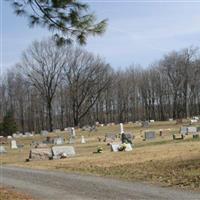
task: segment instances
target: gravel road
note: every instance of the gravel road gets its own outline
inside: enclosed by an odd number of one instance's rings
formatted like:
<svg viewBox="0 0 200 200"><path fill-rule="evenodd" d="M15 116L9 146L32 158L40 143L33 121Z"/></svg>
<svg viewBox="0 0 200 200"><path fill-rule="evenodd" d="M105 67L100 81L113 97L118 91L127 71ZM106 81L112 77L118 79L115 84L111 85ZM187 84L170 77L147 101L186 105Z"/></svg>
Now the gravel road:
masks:
<svg viewBox="0 0 200 200"><path fill-rule="evenodd" d="M41 200L92 200L96 199L101 200L109 200L107 199L120 200L165 200L169 199L174 200L200 200L200 193L182 191L169 188L164 188L150 185L142 183L133 183L99 177L70 174L60 172L50 171L52 172L47 171L28 169L19 168L13 167L1 166L0 170L1 174L0 183L6 186L14 186L18 190L31 195L35 198Z"/></svg>

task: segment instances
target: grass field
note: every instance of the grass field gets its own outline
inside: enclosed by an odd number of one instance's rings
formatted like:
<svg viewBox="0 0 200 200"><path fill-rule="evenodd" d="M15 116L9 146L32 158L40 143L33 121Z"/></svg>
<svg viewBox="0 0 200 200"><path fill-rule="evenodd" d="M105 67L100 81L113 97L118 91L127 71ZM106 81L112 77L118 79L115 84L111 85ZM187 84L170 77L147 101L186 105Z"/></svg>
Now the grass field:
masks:
<svg viewBox="0 0 200 200"><path fill-rule="evenodd" d="M151 124L148 130L154 130L157 136L155 140L145 141L143 139L144 132L148 129L141 128L140 125L134 124L128 124L124 125L125 131L133 133L135 135L133 152L119 152L115 153L110 151L110 147L104 141L98 142L97 138L100 137L103 139L106 133L119 133L119 125L101 127L100 126L96 132L89 132L77 130L77 138L74 146L76 151L76 156L70 158L59 160L25 162L25 159L28 157L30 149L30 144L33 140L41 141L46 139L40 136L36 136L33 138L27 138L17 139L17 143L23 144L26 146L21 150L10 150L9 145L6 146L7 154L0 156L1 163L33 168L37 168L51 170L60 170L68 172L91 174L119 178L131 181L141 181L154 183L163 185L164 186L171 186L180 187L197 190L200 190L200 139L193 140L191 135L187 136L184 140L172 140L172 134L178 133L181 125L178 125L174 122L156 122ZM99 154L94 154L94 153L99 145L103 148L103 153ZM81 135L84 135L87 142L86 144L80 144ZM67 132L62 132L57 134L63 136L67 139ZM159 130L163 129L163 135L159 137Z"/></svg>

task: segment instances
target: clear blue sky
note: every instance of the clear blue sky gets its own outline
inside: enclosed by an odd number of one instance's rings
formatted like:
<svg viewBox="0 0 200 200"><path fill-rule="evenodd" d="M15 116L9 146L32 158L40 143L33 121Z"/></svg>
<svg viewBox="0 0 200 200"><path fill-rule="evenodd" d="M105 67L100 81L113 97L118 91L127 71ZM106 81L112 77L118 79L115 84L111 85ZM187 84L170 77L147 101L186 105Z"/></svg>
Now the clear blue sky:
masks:
<svg viewBox="0 0 200 200"><path fill-rule="evenodd" d="M99 19L109 18L109 23L107 31L102 37L89 38L86 48L87 50L100 55L115 68L120 67L126 67L134 63L136 64L140 64L145 67L162 57L162 55L172 50L178 50L192 45L195 46L200 46L200 1L175 1L167 1L163 2L149 1L120 0L122 1L112 0L88 0L91 10L96 12ZM15 16L8 2L1 0L1 26L2 42L1 46L3 50L2 53L2 67L3 71L17 62L20 58L22 51L28 47L33 40L44 38L52 34L45 30L40 28L29 29L27 20L24 18Z"/></svg>

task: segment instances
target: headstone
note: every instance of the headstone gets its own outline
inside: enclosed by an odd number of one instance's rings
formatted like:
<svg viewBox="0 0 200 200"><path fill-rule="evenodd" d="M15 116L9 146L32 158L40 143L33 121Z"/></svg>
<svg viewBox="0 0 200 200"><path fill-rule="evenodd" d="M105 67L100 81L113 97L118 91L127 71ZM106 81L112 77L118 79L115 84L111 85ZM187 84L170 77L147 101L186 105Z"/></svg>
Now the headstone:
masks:
<svg viewBox="0 0 200 200"><path fill-rule="evenodd" d="M197 127L197 132L200 132L200 127Z"/></svg>
<svg viewBox="0 0 200 200"><path fill-rule="evenodd" d="M198 116L194 116L193 119L198 121L199 119L199 117Z"/></svg>
<svg viewBox="0 0 200 200"><path fill-rule="evenodd" d="M180 134L185 135L189 134L188 133L188 128L186 127L181 127L180 130Z"/></svg>
<svg viewBox="0 0 200 200"><path fill-rule="evenodd" d="M47 136L49 132L45 130L42 130L41 133L42 136Z"/></svg>
<svg viewBox="0 0 200 200"><path fill-rule="evenodd" d="M0 146L0 154L3 154L8 152L6 151L4 146Z"/></svg>
<svg viewBox="0 0 200 200"><path fill-rule="evenodd" d="M119 150L119 148L121 144L113 144L112 142L111 147L111 151L116 152L120 151Z"/></svg>
<svg viewBox="0 0 200 200"><path fill-rule="evenodd" d="M198 120L194 119L191 119L190 122L190 124L198 123Z"/></svg>
<svg viewBox="0 0 200 200"><path fill-rule="evenodd" d="M74 144L75 141L73 137L70 137L69 142L69 144Z"/></svg>
<svg viewBox="0 0 200 200"><path fill-rule="evenodd" d="M75 151L73 146L55 146L51 148L53 149L52 150L54 158L58 158L62 156L64 153L67 157L71 156L74 156L75 155Z"/></svg>
<svg viewBox="0 0 200 200"><path fill-rule="evenodd" d="M173 118L169 118L170 123L172 120L173 122Z"/></svg>
<svg viewBox="0 0 200 200"><path fill-rule="evenodd" d="M30 132L26 132L25 135L29 137L32 135Z"/></svg>
<svg viewBox="0 0 200 200"><path fill-rule="evenodd" d="M129 143L127 144L126 145L125 151L127 151L128 152L133 150L131 144Z"/></svg>
<svg viewBox="0 0 200 200"><path fill-rule="evenodd" d="M145 132L145 140L148 140L155 139L156 135L155 136L155 132L151 131L147 132Z"/></svg>
<svg viewBox="0 0 200 200"><path fill-rule="evenodd" d="M54 144L56 145L60 145L64 144L64 139L60 137L58 138L54 138Z"/></svg>
<svg viewBox="0 0 200 200"><path fill-rule="evenodd" d="M81 136L81 144L85 144L86 143L85 140L84 136Z"/></svg>
<svg viewBox="0 0 200 200"><path fill-rule="evenodd" d="M120 134L124 133L123 123L120 123Z"/></svg>
<svg viewBox="0 0 200 200"><path fill-rule="evenodd" d="M156 121L154 120L150 120L150 123L154 123Z"/></svg>
<svg viewBox="0 0 200 200"><path fill-rule="evenodd" d="M11 140L11 149L17 149L18 148L16 142L16 140Z"/></svg>
<svg viewBox="0 0 200 200"><path fill-rule="evenodd" d="M52 150L49 148L34 148L36 149L31 149L30 151L29 158L32 160L49 160L52 156Z"/></svg>
<svg viewBox="0 0 200 200"><path fill-rule="evenodd" d="M12 139L12 136L7 136L7 139Z"/></svg>
<svg viewBox="0 0 200 200"><path fill-rule="evenodd" d="M56 133L60 133L62 131L59 129L55 129L54 132Z"/></svg>
<svg viewBox="0 0 200 200"><path fill-rule="evenodd" d="M188 128L188 133L196 133L197 132L197 128L195 127L188 127L187 130Z"/></svg>
<svg viewBox="0 0 200 200"><path fill-rule="evenodd" d="M72 134L72 136L75 138L76 137L75 128L73 127L71 128Z"/></svg>
<svg viewBox="0 0 200 200"><path fill-rule="evenodd" d="M143 123L142 121L142 127L144 128L148 128L149 126L149 122L148 121L144 121Z"/></svg>

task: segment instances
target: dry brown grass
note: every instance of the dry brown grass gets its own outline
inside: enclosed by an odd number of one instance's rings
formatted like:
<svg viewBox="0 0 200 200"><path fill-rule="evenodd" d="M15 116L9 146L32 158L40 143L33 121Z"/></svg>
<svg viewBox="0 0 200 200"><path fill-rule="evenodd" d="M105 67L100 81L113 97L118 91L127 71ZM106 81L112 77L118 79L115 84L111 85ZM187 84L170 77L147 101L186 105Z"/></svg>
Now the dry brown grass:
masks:
<svg viewBox="0 0 200 200"><path fill-rule="evenodd" d="M29 196L18 192L13 189L10 188L0 187L0 200L34 200Z"/></svg>
<svg viewBox="0 0 200 200"><path fill-rule="evenodd" d="M130 180L134 180L149 181L155 183L160 183L169 186L176 186L190 188L200 190L200 140L192 140L190 135L187 139L180 141L172 141L172 134L178 132L180 125L177 125L173 122L156 122L147 130L155 130L157 135L157 139L150 141L143 141L143 133L144 129L136 125L130 124L125 125L125 130L128 132L133 132L136 137L134 141L135 149L131 152L125 152L115 153L110 151L110 147L103 142L98 142L96 137L103 137L107 133L112 133L110 132L119 133L119 126L102 127L96 132L91 133L78 131L78 138L75 145L77 155L75 157L62 160L44 161L34 161L26 163L24 162L28 155L30 148L29 144L32 140L28 139L23 139L17 142L25 143L25 147L21 152L18 150L8 150L7 155L0 156L1 162L5 164L13 164L19 166L44 169L52 170L60 170L68 172L77 172L87 174L93 174L103 176L115 177ZM102 154L94 154L94 152L98 146L102 146L104 150ZM80 136L84 134L88 144L80 144ZM171 130L165 130L162 137L159 136L159 129L167 129L170 128ZM37 135L36 140L40 140L44 139ZM61 133L61 135L66 135L66 133Z"/></svg>

